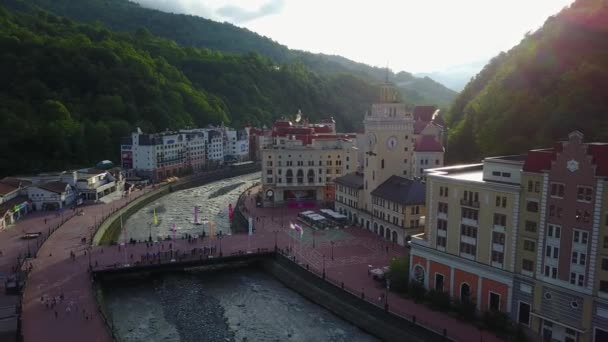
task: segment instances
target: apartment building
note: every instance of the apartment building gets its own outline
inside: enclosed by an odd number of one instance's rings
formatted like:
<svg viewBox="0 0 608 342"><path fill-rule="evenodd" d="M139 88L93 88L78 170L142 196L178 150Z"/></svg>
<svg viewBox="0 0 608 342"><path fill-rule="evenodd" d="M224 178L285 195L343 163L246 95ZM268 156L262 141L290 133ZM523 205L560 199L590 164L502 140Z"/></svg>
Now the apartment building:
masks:
<svg viewBox="0 0 608 342"><path fill-rule="evenodd" d="M546 341L608 341L608 196L604 190L608 172L608 143L584 143L581 132L572 132L566 141L558 142L553 148L532 150L524 155L487 158L480 164L431 169L426 172L428 220L424 234L413 237L411 245L411 278L428 288L448 292L455 300L473 300L480 311L499 311L509 314L514 321L530 328Z"/></svg>

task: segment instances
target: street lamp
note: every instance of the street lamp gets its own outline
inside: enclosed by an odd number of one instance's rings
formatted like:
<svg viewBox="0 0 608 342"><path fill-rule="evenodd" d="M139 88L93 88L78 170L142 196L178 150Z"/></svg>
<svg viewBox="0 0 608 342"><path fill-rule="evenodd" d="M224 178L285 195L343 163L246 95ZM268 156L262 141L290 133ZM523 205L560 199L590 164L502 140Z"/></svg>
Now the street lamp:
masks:
<svg viewBox="0 0 608 342"><path fill-rule="evenodd" d="M385 311L388 311L388 295L390 287L390 279L386 279L386 283L385 306Z"/></svg>
<svg viewBox="0 0 608 342"><path fill-rule="evenodd" d="M149 242L152 242L151 230L152 224L151 222L148 223L149 229Z"/></svg>
<svg viewBox="0 0 608 342"><path fill-rule="evenodd" d="M223 235L218 233L217 236L218 234L218 236L220 247L219 257L222 257L223 253L222 252L222 245L221 243Z"/></svg>
<svg viewBox="0 0 608 342"><path fill-rule="evenodd" d="M333 250L335 249L333 249L335 241L334 243L334 241L330 241L331 247L331 258L333 262L334 258L334 255Z"/></svg>
<svg viewBox="0 0 608 342"><path fill-rule="evenodd" d="M323 254L323 267L322 278L325 279L325 254Z"/></svg>

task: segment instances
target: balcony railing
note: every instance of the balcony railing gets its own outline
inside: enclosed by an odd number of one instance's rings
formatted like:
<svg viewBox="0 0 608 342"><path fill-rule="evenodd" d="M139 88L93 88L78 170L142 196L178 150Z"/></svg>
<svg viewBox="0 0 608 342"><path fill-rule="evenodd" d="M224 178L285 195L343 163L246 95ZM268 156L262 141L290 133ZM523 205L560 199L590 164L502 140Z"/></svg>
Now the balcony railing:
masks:
<svg viewBox="0 0 608 342"><path fill-rule="evenodd" d="M480 205L478 201L474 201L462 199L461 198L460 203L462 206L466 206L474 208L479 208Z"/></svg>

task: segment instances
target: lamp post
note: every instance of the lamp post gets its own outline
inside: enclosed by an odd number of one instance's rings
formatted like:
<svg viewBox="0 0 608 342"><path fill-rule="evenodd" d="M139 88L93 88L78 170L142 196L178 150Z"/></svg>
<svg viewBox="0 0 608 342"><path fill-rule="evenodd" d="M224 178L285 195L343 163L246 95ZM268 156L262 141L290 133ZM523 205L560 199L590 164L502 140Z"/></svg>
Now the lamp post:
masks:
<svg viewBox="0 0 608 342"><path fill-rule="evenodd" d="M222 236L223 238L222 234L220 234L218 233L219 244L220 246L219 256L222 257L223 253L222 252L222 245L221 240L222 242Z"/></svg>
<svg viewBox="0 0 608 342"><path fill-rule="evenodd" d="M388 311L388 297L390 286L390 279L386 279L386 284L385 301L385 311Z"/></svg>
<svg viewBox="0 0 608 342"><path fill-rule="evenodd" d="M149 229L149 240L147 241L152 242L151 230L152 224L151 222L148 223Z"/></svg>
<svg viewBox="0 0 608 342"><path fill-rule="evenodd" d="M325 279L325 254L323 254L323 265L322 278Z"/></svg>
<svg viewBox="0 0 608 342"><path fill-rule="evenodd" d="M335 241L334 243L334 241L330 241L331 247L331 258L333 262L334 258L334 255L333 250L335 249L333 249Z"/></svg>

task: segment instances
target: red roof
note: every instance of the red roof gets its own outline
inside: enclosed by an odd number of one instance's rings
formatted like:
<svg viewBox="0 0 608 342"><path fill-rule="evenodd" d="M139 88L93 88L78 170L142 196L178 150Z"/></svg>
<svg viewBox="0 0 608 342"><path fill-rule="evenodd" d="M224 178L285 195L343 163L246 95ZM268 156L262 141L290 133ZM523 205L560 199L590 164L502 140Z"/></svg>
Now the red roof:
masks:
<svg viewBox="0 0 608 342"><path fill-rule="evenodd" d="M0 184L0 196L3 196L15 191L15 190L19 189L18 188L7 184L1 183Z"/></svg>
<svg viewBox="0 0 608 342"><path fill-rule="evenodd" d="M523 171L530 172L541 172L544 170L549 170L551 167L551 163L554 159L555 155L555 149L541 149L539 150L530 150L527 155L526 159L523 166Z"/></svg>
<svg viewBox="0 0 608 342"><path fill-rule="evenodd" d="M280 120L276 121L275 122L273 125L275 127L291 127L292 125L293 124L289 121L285 121Z"/></svg>
<svg viewBox="0 0 608 342"><path fill-rule="evenodd" d="M314 129L315 133L332 133L333 131L333 129L331 127L323 125L319 125L321 126L314 126Z"/></svg>
<svg viewBox="0 0 608 342"><path fill-rule="evenodd" d="M593 162L596 166L596 176L600 176L604 177L608 176L608 144L604 143L589 143L588 146L588 152L593 158Z"/></svg>
<svg viewBox="0 0 608 342"><path fill-rule="evenodd" d="M415 121L414 124L414 132L415 134L419 134L427 127L429 123L424 121Z"/></svg>
<svg viewBox="0 0 608 342"><path fill-rule="evenodd" d="M437 108L434 106L416 106L413 111L413 116L415 121L419 121L421 120L427 122L431 122L433 118L433 114L436 112Z"/></svg>
<svg viewBox="0 0 608 342"><path fill-rule="evenodd" d="M435 140L433 136L428 135L424 135L416 142L414 150L417 152L444 152L444 148L443 148L442 144Z"/></svg>

